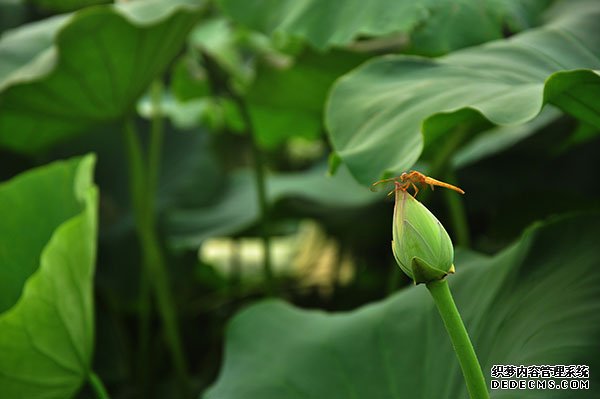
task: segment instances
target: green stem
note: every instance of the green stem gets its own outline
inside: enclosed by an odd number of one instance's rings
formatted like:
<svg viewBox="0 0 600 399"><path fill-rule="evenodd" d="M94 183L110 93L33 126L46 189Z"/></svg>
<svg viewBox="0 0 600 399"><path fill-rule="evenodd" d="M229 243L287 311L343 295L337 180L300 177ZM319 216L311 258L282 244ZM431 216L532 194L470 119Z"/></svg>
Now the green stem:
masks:
<svg viewBox="0 0 600 399"><path fill-rule="evenodd" d="M124 132L128 154L129 180L130 191L134 215L137 223L136 228L141 231L141 224L145 221L144 216L146 212L144 208L146 204L144 198L146 191L146 180L144 174L144 165L140 141L135 131L133 121L127 120L124 125Z"/></svg>
<svg viewBox="0 0 600 399"><path fill-rule="evenodd" d="M254 160L254 173L258 199L260 209L261 231L263 246L264 259L263 268L266 284L268 294L273 295L274 291L274 279L272 267L271 250L271 240L268 228L268 207L265 178L265 165L263 155L258 145L257 140L256 133L253 127L252 120L248 108L242 98L236 95L232 96L238 107L251 143L251 148Z"/></svg>
<svg viewBox="0 0 600 399"><path fill-rule="evenodd" d="M444 190L444 196L448 209L457 245L466 248L470 248L470 233L463 198L450 190ZM449 170L446 174L446 181L452 184L456 184L456 179L453 171L449 169Z"/></svg>
<svg viewBox="0 0 600 399"><path fill-rule="evenodd" d="M450 291L447 281L445 279L427 283L426 285L434 300L451 340L455 352L458 358L467 387L471 399L489 399L489 395L484 376L466 329L461 318Z"/></svg>
<svg viewBox="0 0 600 399"><path fill-rule="evenodd" d="M147 182L148 186L146 190L148 195L147 202L146 216L149 225L155 225L155 216L154 212L159 176L162 144L164 139L163 116L161 107L162 93L162 82L155 80L151 87L152 119L147 171L148 175ZM147 273L143 273L140 280L138 342L138 366L141 391L142 396L147 396L147 384L149 372L149 363L148 358L150 338L150 323L151 301L150 279ZM143 162L140 155L138 162Z"/></svg>
<svg viewBox="0 0 600 399"><path fill-rule="evenodd" d="M91 371L88 376L88 381L90 385L95 393L98 399L111 399L104 385L99 377L95 372Z"/></svg>
<svg viewBox="0 0 600 399"><path fill-rule="evenodd" d="M169 277L166 269L163 252L158 239L154 211L154 192L150 192L151 188L156 187L156 181L150 181L150 166L145 170L141 144L134 128L133 122L129 120L123 126L127 144L130 174L130 187L137 232L142 251L142 261L151 289L156 301L165 332L165 336L183 396L189 397L188 377L186 363L182 348L177 321L177 317L173 298L169 283ZM159 144L162 140L151 140L151 146ZM150 153L159 153L159 149L151 148ZM157 172L153 177L157 178Z"/></svg>
<svg viewBox="0 0 600 399"><path fill-rule="evenodd" d="M137 347L138 353L137 362L137 375L139 382L140 397L144 397L148 396L149 357L150 347L150 324L151 302L151 296L150 283L148 273L142 271L140 279L138 319L138 343Z"/></svg>
<svg viewBox="0 0 600 399"><path fill-rule="evenodd" d="M129 120L125 123L124 128L125 138L127 142L129 170L129 178L130 192L134 217L136 224L136 230L142 251L142 258L143 268L140 274L139 313L139 318L138 325L139 329L138 356L138 374L141 394L145 393L148 368L147 354L149 338L150 300L150 281L147 250L141 239L143 232L148 228L144 223L146 214L144 196L147 191L143 165L144 165L141 144L133 126L133 122Z"/></svg>
<svg viewBox="0 0 600 399"><path fill-rule="evenodd" d="M146 248L146 253L145 257L148 268L151 285L153 292L162 321L167 345L170 351L182 396L186 398L190 396L188 382L188 375L185 357L182 348L176 310L169 282L169 278L166 268L162 251L155 231L147 231L142 239L143 244Z"/></svg>
<svg viewBox="0 0 600 399"><path fill-rule="evenodd" d="M150 196L149 200L153 209L157 192L157 187L159 180L159 175L161 160L162 145L164 140L164 133L163 114L161 106L162 94L163 90L161 81L157 80L152 83L151 90L152 114L151 134L148 161L148 192ZM154 217L154 212L149 213Z"/></svg>

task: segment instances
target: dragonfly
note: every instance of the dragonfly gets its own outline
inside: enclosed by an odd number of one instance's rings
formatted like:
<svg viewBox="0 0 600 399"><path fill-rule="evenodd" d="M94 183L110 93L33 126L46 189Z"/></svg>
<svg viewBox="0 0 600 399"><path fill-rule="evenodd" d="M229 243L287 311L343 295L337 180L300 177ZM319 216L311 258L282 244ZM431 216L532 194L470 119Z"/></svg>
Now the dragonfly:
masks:
<svg viewBox="0 0 600 399"><path fill-rule="evenodd" d="M457 192L461 194L466 193L461 189L453 185L435 179L425 175L417 171L408 171L410 172L405 172L398 176L392 178L380 180L374 183L371 187L371 191L377 191L377 186L384 185L387 183L394 183L394 189L387 194L390 195L399 190L407 191L411 186L414 190L413 198L414 196L415 198L419 191L418 185L428 186L429 185L433 191L435 186L443 187Z"/></svg>

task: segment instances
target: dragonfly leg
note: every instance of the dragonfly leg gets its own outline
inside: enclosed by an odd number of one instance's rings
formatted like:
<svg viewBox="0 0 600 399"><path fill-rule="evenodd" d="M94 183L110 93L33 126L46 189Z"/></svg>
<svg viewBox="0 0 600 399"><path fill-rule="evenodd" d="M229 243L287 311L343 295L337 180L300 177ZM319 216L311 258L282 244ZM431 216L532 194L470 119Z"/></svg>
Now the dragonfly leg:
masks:
<svg viewBox="0 0 600 399"><path fill-rule="evenodd" d="M400 190L405 191L407 191L408 186L409 188L409 183L401 183L397 181L395 181L395 189L388 194L389 195L396 192Z"/></svg>
<svg viewBox="0 0 600 399"><path fill-rule="evenodd" d="M415 184L411 182L410 185L414 188L415 192L414 191L413 197L417 198L416 197L416 195L417 195L419 191L418 187Z"/></svg>
<svg viewBox="0 0 600 399"><path fill-rule="evenodd" d="M433 184L429 184L429 186L430 186L432 191L434 191L434 185Z"/></svg>
<svg viewBox="0 0 600 399"><path fill-rule="evenodd" d="M394 189L389 192L388 192L387 196L391 196L393 194L397 191L401 189L402 189L401 185L397 180L389 179L387 180L389 181L393 180L394 182Z"/></svg>

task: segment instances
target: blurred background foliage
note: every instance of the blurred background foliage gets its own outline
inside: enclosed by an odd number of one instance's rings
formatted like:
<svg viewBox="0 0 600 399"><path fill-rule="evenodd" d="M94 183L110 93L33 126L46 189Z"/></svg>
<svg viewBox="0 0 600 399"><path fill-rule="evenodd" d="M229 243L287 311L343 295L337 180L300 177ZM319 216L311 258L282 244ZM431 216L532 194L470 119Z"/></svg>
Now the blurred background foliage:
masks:
<svg viewBox="0 0 600 399"><path fill-rule="evenodd" d="M450 1L255 0L249 1L150 0L106 4L100 0L0 0L0 182L55 160L93 152L97 155L95 179L99 188L99 237L95 283L96 337L93 366L115 398L181 398L160 311L153 309L145 326L140 321L143 305L144 255L136 234L136 210L132 206L130 161L123 133L124 120L129 120L147 155L153 151L153 129L163 126L154 203L150 202L159 247L163 253L191 389L196 396L214 383L222 366L226 324L239 310L269 295L303 308L346 311L387 297L409 283L395 264L390 250L392 202L367 188L374 180L412 167L461 186L467 193L463 199L425 191L419 197L448 229L456 244L484 258L508 247L531 223L558 214L596 210L600 207L600 102L598 74L600 69L599 8L596 3L540 0ZM242 325L254 314L259 319L282 304L266 305L244 314L233 330L255 331ZM207 397L237 397L218 386ZM147 329L147 351L139 345L141 329ZM269 248L270 272L265 273L265 248ZM84 386L79 397L90 397L89 388ZM476 255L462 255L468 265ZM597 289L589 297L599 300Z"/></svg>

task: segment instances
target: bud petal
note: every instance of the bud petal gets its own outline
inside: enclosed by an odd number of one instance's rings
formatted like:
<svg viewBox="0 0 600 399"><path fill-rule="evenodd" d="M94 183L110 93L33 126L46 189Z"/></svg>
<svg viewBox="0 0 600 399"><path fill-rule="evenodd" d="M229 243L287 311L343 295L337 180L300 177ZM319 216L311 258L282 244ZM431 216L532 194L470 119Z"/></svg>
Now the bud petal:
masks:
<svg viewBox="0 0 600 399"><path fill-rule="evenodd" d="M396 200L393 221L393 234L392 249L396 260L401 269L417 284L440 280L450 273L454 273L453 258L453 245L445 229L433 214L424 206L404 190L396 190Z"/></svg>

